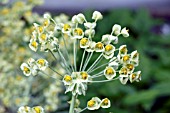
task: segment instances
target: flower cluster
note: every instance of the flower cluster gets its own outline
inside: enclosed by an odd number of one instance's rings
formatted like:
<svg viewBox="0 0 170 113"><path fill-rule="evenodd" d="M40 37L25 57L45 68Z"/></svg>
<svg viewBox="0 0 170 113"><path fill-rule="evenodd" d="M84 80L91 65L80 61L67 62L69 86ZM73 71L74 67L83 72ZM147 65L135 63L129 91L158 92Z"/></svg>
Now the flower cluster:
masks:
<svg viewBox="0 0 170 113"><path fill-rule="evenodd" d="M141 79L141 71L134 72L135 67L138 66L139 60L139 53L137 51L133 51L131 54L127 54L127 50L126 45L122 45L119 49L119 54L118 52L117 58L120 63L122 66L120 70L119 71L120 80L122 84L126 84L129 78L130 82L132 82L137 81L138 83ZM115 60L114 62L111 63L114 64Z"/></svg>
<svg viewBox="0 0 170 113"><path fill-rule="evenodd" d="M119 79L122 84L126 84L128 80L129 79L131 83L135 81L139 82L141 79L141 71L134 72L135 67L138 66L139 60L139 54L136 50L131 53L132 54L127 54L127 50L126 45L121 45L123 46L120 46L118 55L116 56L118 57L113 57L110 61L107 67L105 68L104 73L104 74L107 79L111 79L115 77L116 76L116 72L119 72Z"/></svg>
<svg viewBox="0 0 170 113"><path fill-rule="evenodd" d="M109 99L107 98L105 98L101 100L97 97L93 97L92 99L87 102L87 109L92 110L96 110L100 108L100 107L103 108L109 108L111 105L111 103Z"/></svg>
<svg viewBox="0 0 170 113"><path fill-rule="evenodd" d="M34 23L34 29L35 29L32 34L31 40L30 41L29 46L33 51L37 51L39 45L40 43L40 50L42 51L46 51L50 50L52 51L56 50L56 47L58 43L58 39L54 36L53 31L50 31L55 28L52 26L50 26L50 19L49 21L50 15L47 16L47 13L44 17L44 19L41 25Z"/></svg>
<svg viewBox="0 0 170 113"><path fill-rule="evenodd" d="M32 51L24 47L29 42L30 36L34 29L32 26L33 22L41 23L43 20L41 16L34 12L32 12L33 7L41 4L42 0L35 1L33 0L29 0L25 1L17 0L17 1L5 6L4 4L0 9L0 53L1 51L0 60L1 64L0 65L0 103L1 103L0 107L4 107L4 113L11 111L15 113L19 106L29 105L34 106L38 104L42 105L44 107L45 111L49 112L56 111L62 100L58 98L59 94L62 90L61 84L51 79L47 76L43 76L40 78L34 78L31 76L28 78L22 75L21 71L18 67L20 66L24 59L31 57L37 58L37 54L32 54ZM51 75L57 80L60 78L54 72L46 71L46 73ZM59 71L61 73L65 73L63 69L57 64L53 64ZM67 16L63 14L55 17L59 20L63 20ZM38 70L37 71L44 70L39 63L35 61L36 66ZM51 56L47 55L41 55L45 58L51 58L47 61L54 62L54 60ZM32 67L26 63L28 68L33 72ZM69 21L66 18L65 21ZM30 84L24 84L28 82ZM55 88L55 94L53 89Z"/></svg>
<svg viewBox="0 0 170 113"><path fill-rule="evenodd" d="M119 79L122 84L126 84L129 79L130 82L137 81L141 81L141 76L140 71L134 72L135 68L139 63L139 53L136 51L134 51L130 54L127 53L128 51L125 44L116 49L116 45L118 42L118 38L120 35L124 37L129 37L128 31L125 26L123 29L120 25L116 24L112 27L112 32L109 34L105 34L101 37L101 41L95 41L95 37L96 31L95 29L97 25L97 21L102 19L103 17L101 13L97 11L94 11L92 17L93 22L89 22L82 13L73 16L70 22L59 22L54 19L48 14L44 14L43 23L40 24L34 23L34 30L32 33L32 37L30 40L29 46L32 50L36 52L40 46L40 51L49 52L56 60L60 59L61 66L63 67L66 73L62 74L54 69L49 65L50 69L55 72L62 77L63 77L62 81L65 85L66 89L65 93L70 92L72 93L72 99L70 103L70 113L72 113L78 108L75 106L75 102L79 95L85 95L88 87L88 83L98 83L107 82ZM109 108L111 103L110 100L106 98L101 100L97 97L93 97L87 104L87 108L90 110L96 110L100 108L100 107L105 108ZM98 56L92 64L89 63L92 58L94 53ZM60 41L61 41L58 36L62 37L64 44L64 48L61 48ZM98 81L94 79L101 77L101 76L105 76L107 80L102 80ZM69 48L72 48L65 43L70 41L73 42L73 46L72 50ZM78 53L78 49L79 51L83 50L82 58ZM99 65L103 58L107 63ZM77 59L81 59L80 64L77 64ZM69 54L71 50L73 53L73 58ZM86 108L84 109L77 112L83 112ZM21 69L24 70L23 66L21 64ZM103 71L98 72L99 69ZM67 36L67 41L65 40Z"/></svg>
<svg viewBox="0 0 170 113"><path fill-rule="evenodd" d="M63 79L64 84L66 87L66 93L70 91L71 91L73 95L77 95L75 94L81 95L81 94L85 95L87 88L87 83L89 79L90 81L90 75L89 75L85 72L72 72L72 74L70 75L65 75Z"/></svg>
<svg viewBox="0 0 170 113"><path fill-rule="evenodd" d="M24 74L27 76L31 75L31 74L35 76L36 74L37 76L38 71L42 71L46 69L48 66L48 62L44 59L40 58L42 59L38 59L36 62L33 58L29 58L31 59L28 59L27 63L22 63L20 67Z"/></svg>
<svg viewBox="0 0 170 113"><path fill-rule="evenodd" d="M36 106L31 108L28 106L23 106L18 109L18 113L44 113L44 109L40 106Z"/></svg>

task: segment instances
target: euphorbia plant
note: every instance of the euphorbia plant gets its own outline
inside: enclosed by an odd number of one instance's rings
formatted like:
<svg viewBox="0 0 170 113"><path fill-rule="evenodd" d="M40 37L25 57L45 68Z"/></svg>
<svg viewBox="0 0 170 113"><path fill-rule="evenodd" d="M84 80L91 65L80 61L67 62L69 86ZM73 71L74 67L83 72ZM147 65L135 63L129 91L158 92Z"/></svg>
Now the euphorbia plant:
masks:
<svg viewBox="0 0 170 113"><path fill-rule="evenodd" d="M110 82L116 80L120 80L121 84L126 84L129 79L131 83L132 82L137 81L137 82L141 80L141 71L134 71L139 62L139 54L136 50L130 53L129 54L126 45L123 45L116 49L116 45L118 42L118 36L128 37L129 35L128 31L125 26L122 30L121 25L115 24L112 28L112 32L109 34L104 34L99 42L94 41L96 32L95 28L97 24L97 21L102 19L103 17L101 13L95 10L92 16L93 23L88 21L82 13L73 16L71 22L67 23L58 23L48 14L44 14L44 20L42 24L34 23L34 30L31 37L30 41L29 46L35 52L39 51L50 53L61 65L66 72L64 75L59 73L56 68L49 64L47 60L42 58L35 60L32 58L26 63L21 64L21 68L26 76L35 75L39 73L45 74L44 70L48 69L52 70L62 78L62 80L58 82L63 82L66 89L65 93L72 93L72 98L70 102L70 106L69 113L78 113L82 112L87 109L90 110L96 110L100 108L108 108L112 105L108 98L101 99L97 97L92 97L92 99L87 102L87 106L81 109L77 103L78 102L78 96L82 95L86 96L89 83L97 83ZM29 108L29 112L42 113L44 112L42 108L38 106L39 107ZM61 48L58 37L56 36L61 36L63 41L64 48ZM98 56L95 61L90 64L89 63L94 54L97 54ZM96 81L96 78L105 76L105 80ZM82 50L84 51L81 58L77 51L81 51ZM99 65L100 62L105 59L107 61L105 64ZM19 109L19 113L25 113L23 107ZM71 46L66 44L66 42L74 42ZM80 64L77 63L78 56L81 59ZM72 48L72 52L67 50ZM103 70L98 72L98 69Z"/></svg>

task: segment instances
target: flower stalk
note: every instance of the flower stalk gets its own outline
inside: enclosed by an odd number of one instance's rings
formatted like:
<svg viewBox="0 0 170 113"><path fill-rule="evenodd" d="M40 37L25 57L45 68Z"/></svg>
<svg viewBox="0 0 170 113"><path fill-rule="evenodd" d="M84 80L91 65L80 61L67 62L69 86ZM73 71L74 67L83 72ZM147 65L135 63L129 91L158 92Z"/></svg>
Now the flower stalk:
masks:
<svg viewBox="0 0 170 113"><path fill-rule="evenodd" d="M71 103L70 106L69 113L74 113L74 109L76 97L76 95L72 95Z"/></svg>

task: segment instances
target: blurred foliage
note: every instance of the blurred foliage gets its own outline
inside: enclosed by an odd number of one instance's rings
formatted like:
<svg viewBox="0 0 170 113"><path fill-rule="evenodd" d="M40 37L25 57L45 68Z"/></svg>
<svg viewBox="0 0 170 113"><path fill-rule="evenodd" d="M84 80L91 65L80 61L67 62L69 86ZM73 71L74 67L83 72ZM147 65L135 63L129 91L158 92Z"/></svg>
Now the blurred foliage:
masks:
<svg viewBox="0 0 170 113"><path fill-rule="evenodd" d="M81 106L86 106L86 102L92 97L97 96L104 97L108 97L112 102L112 107L106 110L90 111L85 111L86 113L90 112L95 113L101 112L122 113L152 113L150 112L159 113L169 113L170 103L170 92L169 88L170 84L169 82L170 78L169 74L170 72L170 58L169 60L170 52L170 36L164 35L158 32L154 32L157 26L161 26L164 22L160 19L156 19L152 18L148 11L144 10L133 11L125 10L116 10L109 12L105 12L103 20L98 22L97 32L95 40L99 40L103 34L111 33L111 29L114 24L119 24L125 26L129 29L130 37L126 38L120 37L118 47L123 44L126 44L129 50L129 51L136 50L140 53L140 64L138 70L142 70L142 81L138 83L123 85L118 81L115 81L107 83L101 83L91 84L92 86L88 90L87 98L81 97ZM87 11L84 13L86 17L91 18L92 11ZM94 57L91 61L95 61ZM101 65L104 61L100 63Z"/></svg>
<svg viewBox="0 0 170 113"><path fill-rule="evenodd" d="M25 1L17 0L17 1L7 5L3 5L0 8L0 113L16 113L18 108L25 105L33 106L40 105L44 107L47 112L52 112L58 110L62 110L67 108L67 104L62 104L62 100L64 103L67 98L59 93L63 92L61 82L56 81L61 78L52 71L48 70L45 72L56 78L55 79L45 75L41 73L37 76L33 78L33 76L27 77L23 75L20 69L20 64L30 57L36 58L40 58L38 57L44 58L48 57L49 59L48 61L58 68L61 73L65 73L60 66L56 63L51 54L36 53L31 51L28 47L29 40L31 36L33 29L32 24L35 22L42 23L43 19L40 15L32 11L35 6L41 5L43 1L41 0L36 1L32 0ZM58 20L63 20L64 15L57 16Z"/></svg>

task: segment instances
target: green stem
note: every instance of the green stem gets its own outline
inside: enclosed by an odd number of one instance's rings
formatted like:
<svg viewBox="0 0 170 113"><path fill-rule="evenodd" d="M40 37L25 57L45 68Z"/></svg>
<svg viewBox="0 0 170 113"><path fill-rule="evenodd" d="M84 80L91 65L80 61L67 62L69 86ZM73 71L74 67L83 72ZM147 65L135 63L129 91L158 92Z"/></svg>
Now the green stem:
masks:
<svg viewBox="0 0 170 113"><path fill-rule="evenodd" d="M72 69L73 72L74 70L69 56L68 49L67 50L66 42L64 36L62 36L64 42L66 54L68 58L70 65Z"/></svg>
<svg viewBox="0 0 170 113"><path fill-rule="evenodd" d="M24 94L25 96L29 96L32 86L32 85L34 78L35 77L31 76L28 78L28 82L31 84L27 86L29 87L26 87Z"/></svg>
<svg viewBox="0 0 170 113"><path fill-rule="evenodd" d="M74 65L75 71L77 71L76 58L77 54L76 50L77 52L77 47L76 46L77 40L75 38L74 43L74 50L73 48L74 56Z"/></svg>
<svg viewBox="0 0 170 113"><path fill-rule="evenodd" d="M67 63L64 56L63 55L59 49L58 51L59 55L61 59L62 60L64 65L65 65L65 68L70 75L71 73L71 69Z"/></svg>
<svg viewBox="0 0 170 113"><path fill-rule="evenodd" d="M67 70L68 73L70 73L70 70L67 69L68 66L66 66L64 60L63 62L65 66L62 65L61 62L59 63L63 68ZM56 61L57 63L57 59L58 60L54 54L51 50L49 50L51 54L54 58ZM63 59L59 52L58 53L60 57L62 61Z"/></svg>
<svg viewBox="0 0 170 113"><path fill-rule="evenodd" d="M93 75L91 76L96 76L97 74L97 76L104 73L104 70L100 71L100 72Z"/></svg>
<svg viewBox="0 0 170 113"><path fill-rule="evenodd" d="M119 77L109 80L96 81L87 81L90 83L100 83L107 82L119 79L121 77Z"/></svg>
<svg viewBox="0 0 170 113"><path fill-rule="evenodd" d="M88 64L93 54L93 51L88 58L87 63L86 61L83 67L83 72L86 68L86 67Z"/></svg>
<svg viewBox="0 0 170 113"><path fill-rule="evenodd" d="M86 52L84 48L84 50L82 58L80 68L79 70L80 72L83 64L85 53Z"/></svg>
<svg viewBox="0 0 170 113"><path fill-rule="evenodd" d="M93 63L87 71L88 73L93 67L99 60L102 56L104 54L101 53L95 61L94 63L93 61Z"/></svg>
<svg viewBox="0 0 170 113"><path fill-rule="evenodd" d="M63 75L56 71L51 67L49 65L49 69L50 69L54 72L63 77Z"/></svg>
<svg viewBox="0 0 170 113"><path fill-rule="evenodd" d="M49 49L49 50L51 54L54 58L57 62L57 59L53 52Z"/></svg>
<svg viewBox="0 0 170 113"><path fill-rule="evenodd" d="M95 69L98 64L99 64L103 57L101 57L99 61L91 68L88 72L94 69L94 67Z"/></svg>
<svg viewBox="0 0 170 113"><path fill-rule="evenodd" d="M77 113L80 113L86 110L88 108L86 107L79 112Z"/></svg>
<svg viewBox="0 0 170 113"><path fill-rule="evenodd" d="M74 108L76 97L77 96L72 95L72 98L70 106L69 113L74 113Z"/></svg>
<svg viewBox="0 0 170 113"><path fill-rule="evenodd" d="M96 68L89 71L88 73L91 73L104 66L108 65L110 62L108 62L106 63L101 65Z"/></svg>

